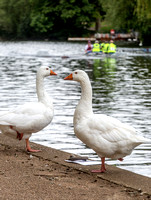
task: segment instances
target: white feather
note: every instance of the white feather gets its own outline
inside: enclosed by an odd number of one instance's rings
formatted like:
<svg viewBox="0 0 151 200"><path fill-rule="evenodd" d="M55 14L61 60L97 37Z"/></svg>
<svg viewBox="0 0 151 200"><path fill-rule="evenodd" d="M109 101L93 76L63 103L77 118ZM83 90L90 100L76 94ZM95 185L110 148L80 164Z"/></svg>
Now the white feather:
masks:
<svg viewBox="0 0 151 200"><path fill-rule="evenodd" d="M26 139L30 137L32 133L36 133L44 128L49 124L50 124L53 118L54 111L53 109L53 105L51 100L48 96L44 90L44 85L43 81L44 77L49 76L51 72L50 68L46 67L40 67L38 71L37 70L36 84L38 100L38 102L35 102L27 103L9 111L0 113L0 129L2 133L14 138L15 137L17 132L22 133L23 133L23 138Z"/></svg>
<svg viewBox="0 0 151 200"><path fill-rule="evenodd" d="M92 91L91 84L89 78L85 72L81 70L77 70L72 73L73 80L80 82L82 94L79 103L76 108L74 115L74 131L77 137L89 147L95 151L101 158L106 157L114 159L120 159L127 155L129 155L136 146L140 144L145 142L149 142L149 140L137 135L135 129L129 125L125 124L114 118L103 114L94 114L92 108ZM64 78L67 79L69 78Z"/></svg>

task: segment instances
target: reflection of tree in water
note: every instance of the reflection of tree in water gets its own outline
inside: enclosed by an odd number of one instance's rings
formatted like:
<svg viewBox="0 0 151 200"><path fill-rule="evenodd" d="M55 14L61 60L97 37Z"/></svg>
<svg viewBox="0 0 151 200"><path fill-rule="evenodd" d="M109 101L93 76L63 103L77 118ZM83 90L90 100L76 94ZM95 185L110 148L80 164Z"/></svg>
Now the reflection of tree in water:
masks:
<svg viewBox="0 0 151 200"><path fill-rule="evenodd" d="M132 74L131 72L133 78L144 79L149 78L150 80L151 76L151 57L147 56L149 57L145 56L147 57L141 56L139 57L138 55L137 57L133 57L132 59L131 70Z"/></svg>
<svg viewBox="0 0 151 200"><path fill-rule="evenodd" d="M150 91L149 87L151 84L151 57L149 56L139 56L131 58L131 62L126 72L129 76L129 80L131 80L131 91L132 95L137 95L137 98L141 99L141 104L148 108L149 109L151 109L151 102L150 98L151 94L151 89Z"/></svg>
<svg viewBox="0 0 151 200"><path fill-rule="evenodd" d="M98 79L100 82L100 77L102 81L103 80L110 79L112 78L113 79L115 75L116 66L116 62L115 58L105 57L103 60L99 59L95 59L93 63L93 77L94 75L93 79L97 81Z"/></svg>
<svg viewBox="0 0 151 200"><path fill-rule="evenodd" d="M100 107L100 98L103 99L102 101L107 105L113 100L112 93L113 90L115 90L115 76L116 66L116 62L115 58L105 57L103 60L99 59L97 59L93 60L93 81L95 81L91 84L93 84L93 91L94 97L96 94L97 98L93 101L94 103L96 108L99 107Z"/></svg>
<svg viewBox="0 0 151 200"><path fill-rule="evenodd" d="M106 67L106 71L108 71L111 75L111 72L113 76L115 74L116 60L115 58L109 57L105 57L103 61L104 61L104 67Z"/></svg>
<svg viewBox="0 0 151 200"><path fill-rule="evenodd" d="M93 68L94 78L95 79L99 78L103 76L109 76L114 77L115 72L116 68L116 62L115 58L107 57L106 56L103 60L99 59L95 59L93 64Z"/></svg>

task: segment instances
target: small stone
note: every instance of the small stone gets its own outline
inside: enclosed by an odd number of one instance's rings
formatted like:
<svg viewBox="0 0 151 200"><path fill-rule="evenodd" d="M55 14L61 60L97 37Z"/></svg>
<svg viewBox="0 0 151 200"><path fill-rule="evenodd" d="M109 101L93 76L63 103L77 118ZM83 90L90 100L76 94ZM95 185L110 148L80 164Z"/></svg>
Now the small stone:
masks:
<svg viewBox="0 0 151 200"><path fill-rule="evenodd" d="M2 171L0 171L0 175L4 175L4 172Z"/></svg>
<svg viewBox="0 0 151 200"><path fill-rule="evenodd" d="M29 158L30 156L30 160L31 159L34 157L30 154Z"/></svg>
<svg viewBox="0 0 151 200"><path fill-rule="evenodd" d="M141 188L139 188L138 191L141 192L142 192Z"/></svg>
<svg viewBox="0 0 151 200"><path fill-rule="evenodd" d="M54 158L58 158L57 154L56 156L55 154Z"/></svg>

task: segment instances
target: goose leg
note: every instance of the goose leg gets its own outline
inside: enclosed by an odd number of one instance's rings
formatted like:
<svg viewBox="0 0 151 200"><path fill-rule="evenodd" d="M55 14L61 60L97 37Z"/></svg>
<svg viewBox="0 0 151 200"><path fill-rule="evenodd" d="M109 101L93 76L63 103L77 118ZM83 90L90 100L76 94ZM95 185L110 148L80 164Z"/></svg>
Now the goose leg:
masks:
<svg viewBox="0 0 151 200"><path fill-rule="evenodd" d="M104 173L106 171L105 164L105 157L102 157L101 160L102 164L101 165L101 169L99 170L93 170L90 172L95 173Z"/></svg>
<svg viewBox="0 0 151 200"><path fill-rule="evenodd" d="M20 132L16 131L17 133L17 139L21 140L23 136L23 133L18 133Z"/></svg>
<svg viewBox="0 0 151 200"><path fill-rule="evenodd" d="M42 150L37 150L31 149L29 142L29 139L26 139L26 150L29 152L40 152Z"/></svg>
<svg viewBox="0 0 151 200"><path fill-rule="evenodd" d="M20 133L16 130L14 130L12 125L10 125L10 128L15 131L16 131L17 135L17 137L16 138L20 140L22 140L23 136L23 133Z"/></svg>

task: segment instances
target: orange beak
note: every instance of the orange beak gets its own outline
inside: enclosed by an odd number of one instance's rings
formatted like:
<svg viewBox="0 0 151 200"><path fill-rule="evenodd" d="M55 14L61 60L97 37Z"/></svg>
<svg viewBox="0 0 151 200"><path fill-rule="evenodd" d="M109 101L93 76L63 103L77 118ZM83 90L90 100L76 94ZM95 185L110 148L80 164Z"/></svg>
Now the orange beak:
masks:
<svg viewBox="0 0 151 200"><path fill-rule="evenodd" d="M50 71L50 75L58 75L56 73L51 70Z"/></svg>
<svg viewBox="0 0 151 200"><path fill-rule="evenodd" d="M66 80L73 80L73 78L72 73L65 78L63 79Z"/></svg>

